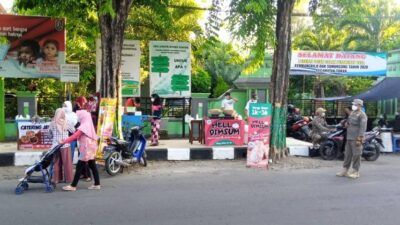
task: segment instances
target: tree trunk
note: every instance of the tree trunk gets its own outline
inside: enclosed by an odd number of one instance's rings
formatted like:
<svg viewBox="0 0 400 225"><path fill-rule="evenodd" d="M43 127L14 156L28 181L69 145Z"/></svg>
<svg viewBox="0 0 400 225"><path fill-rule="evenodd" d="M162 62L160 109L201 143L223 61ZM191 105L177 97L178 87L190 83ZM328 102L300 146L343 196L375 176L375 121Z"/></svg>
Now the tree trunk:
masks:
<svg viewBox="0 0 400 225"><path fill-rule="evenodd" d="M121 84L120 74L121 60L121 54L127 17L132 4L133 0L113 0L112 4L115 15L111 15L110 13L103 13L99 15L100 21L101 41L102 51L101 74L101 87L100 91L101 97L114 98L119 97L118 91ZM98 9L105 8L101 5L105 1L100 1ZM99 10L100 13L103 10Z"/></svg>
<svg viewBox="0 0 400 225"><path fill-rule="evenodd" d="M295 0L278 0L277 5L276 32L276 42L273 65L273 71L271 80L270 97L273 107L271 138L271 157L273 161L278 160L287 153L286 144L286 123L287 103L287 99L289 83L289 76L291 52L291 16L294 6Z"/></svg>

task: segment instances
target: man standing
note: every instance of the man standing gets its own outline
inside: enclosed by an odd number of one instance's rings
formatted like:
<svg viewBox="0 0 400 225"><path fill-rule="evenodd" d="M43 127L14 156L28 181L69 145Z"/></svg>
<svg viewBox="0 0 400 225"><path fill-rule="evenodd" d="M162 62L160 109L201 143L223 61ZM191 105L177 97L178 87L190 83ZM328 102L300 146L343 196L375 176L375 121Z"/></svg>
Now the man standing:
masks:
<svg viewBox="0 0 400 225"><path fill-rule="evenodd" d="M251 98L247 103L245 107L245 113L248 118L249 116L249 111L251 102L252 103L257 103L257 96L254 92L251 96Z"/></svg>
<svg viewBox="0 0 400 225"><path fill-rule="evenodd" d="M225 95L225 99L223 100L222 101L221 106L222 110L234 110L234 102L235 104L238 100L236 98L232 98L230 93L228 91Z"/></svg>
<svg viewBox="0 0 400 225"><path fill-rule="evenodd" d="M345 157L342 171L336 174L336 175L341 177L346 176L354 179L359 178L360 174L359 173L363 145L362 145L367 126L367 116L362 110L363 105L363 101L359 99L355 99L352 104L352 112L349 117L346 124L347 128L347 140L345 148ZM353 170L349 173L348 171L352 163Z"/></svg>

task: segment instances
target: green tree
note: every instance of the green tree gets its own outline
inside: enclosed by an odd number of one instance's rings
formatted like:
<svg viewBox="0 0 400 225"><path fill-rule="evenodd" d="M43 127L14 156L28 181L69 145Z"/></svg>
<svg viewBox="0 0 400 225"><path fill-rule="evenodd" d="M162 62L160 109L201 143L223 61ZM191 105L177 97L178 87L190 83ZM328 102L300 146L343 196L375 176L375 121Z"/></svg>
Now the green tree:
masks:
<svg viewBox="0 0 400 225"><path fill-rule="evenodd" d="M231 3L232 11L230 17L230 21L231 27L236 36L242 39L253 39L248 42L256 54L255 60L252 66L260 66L263 62L267 45L270 44L275 47L273 66L273 71L271 79L270 93L270 97L273 107L272 123L274 124L271 131L271 152L273 160L285 155L286 143L286 111L289 82L290 56L291 54L291 16L293 11L295 0L278 0L276 4L276 9L273 1L244 0L238 0Z"/></svg>
<svg viewBox="0 0 400 225"><path fill-rule="evenodd" d="M221 77L227 85L232 86L235 80L239 77L242 70L243 70L244 60L231 44L224 43L216 39L210 39L212 40L205 41L201 47L197 50L195 54L198 59L202 61L198 64L202 64L204 68L211 76L211 96L214 97L219 97L215 92L215 88L218 82L218 77Z"/></svg>
<svg viewBox="0 0 400 225"><path fill-rule="evenodd" d="M198 68L192 77L192 87L191 89L193 93L209 93L210 91L211 81L211 77L208 72L200 68Z"/></svg>

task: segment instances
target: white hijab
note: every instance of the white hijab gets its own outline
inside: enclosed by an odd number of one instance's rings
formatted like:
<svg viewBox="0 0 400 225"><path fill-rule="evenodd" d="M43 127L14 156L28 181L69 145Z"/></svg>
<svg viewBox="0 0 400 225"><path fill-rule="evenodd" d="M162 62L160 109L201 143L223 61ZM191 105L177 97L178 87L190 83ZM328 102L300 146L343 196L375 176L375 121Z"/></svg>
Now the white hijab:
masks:
<svg viewBox="0 0 400 225"><path fill-rule="evenodd" d="M76 131L75 130L75 126L78 122L78 118L76 114L76 113L73 112L72 107L72 103L70 101L66 101L64 102L64 106L63 108L65 112L67 122L69 131L72 132Z"/></svg>

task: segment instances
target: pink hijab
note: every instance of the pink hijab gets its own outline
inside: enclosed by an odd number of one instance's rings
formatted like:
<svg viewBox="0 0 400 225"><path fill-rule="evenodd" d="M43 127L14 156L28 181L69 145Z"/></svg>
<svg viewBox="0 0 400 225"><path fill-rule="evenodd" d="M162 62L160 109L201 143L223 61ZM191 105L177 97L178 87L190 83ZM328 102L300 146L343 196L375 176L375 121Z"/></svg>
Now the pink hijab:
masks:
<svg viewBox="0 0 400 225"><path fill-rule="evenodd" d="M66 117L64 109L60 108L58 108L55 113L55 115L52 122L52 125L56 127L59 132L62 132L67 130L67 124Z"/></svg>
<svg viewBox="0 0 400 225"><path fill-rule="evenodd" d="M76 113L80 123L80 126L77 128L85 134L90 138L94 140L97 140L98 138L95 131L91 115L88 111L84 110L78 110Z"/></svg>

